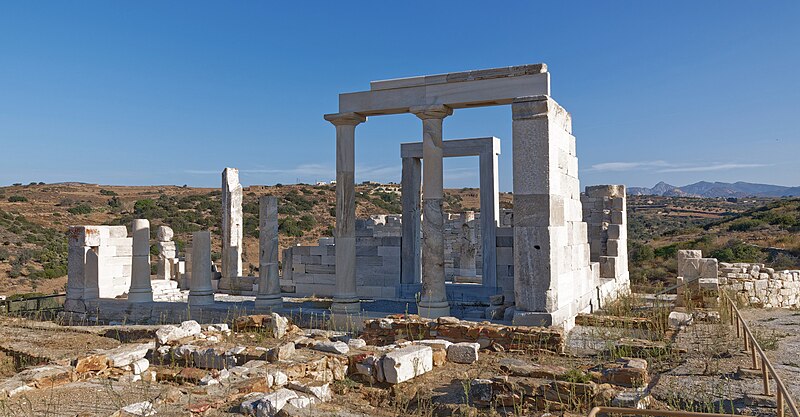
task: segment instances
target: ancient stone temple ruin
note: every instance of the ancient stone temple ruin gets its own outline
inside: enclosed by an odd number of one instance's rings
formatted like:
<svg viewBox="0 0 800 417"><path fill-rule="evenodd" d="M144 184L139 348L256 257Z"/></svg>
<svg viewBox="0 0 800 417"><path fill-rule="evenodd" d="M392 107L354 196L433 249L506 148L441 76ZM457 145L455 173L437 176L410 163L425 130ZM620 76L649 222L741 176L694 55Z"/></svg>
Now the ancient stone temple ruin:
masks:
<svg viewBox="0 0 800 417"><path fill-rule="evenodd" d="M188 304L199 315L231 308L218 293L243 294L252 298L238 301L235 308L282 310L282 297L315 295L332 297L332 314L372 314L361 300L389 300L411 305L421 315L433 318L453 314L461 303L493 305L482 318L539 326L571 326L577 313L591 310L628 289L625 187L610 185L588 187L582 196L578 178L578 163L571 115L550 96L550 75L545 64L538 64L371 82L369 91L340 94L338 112L323 116L336 127L336 220L334 238L322 238L317 246L292 246L278 253L278 199L266 196L260 200L259 277L242 277L242 189L236 168L226 168L222 174L222 266L219 282L214 277L209 232L196 232L184 257L174 251L169 230L159 230L158 275L153 281L149 276L149 223L143 219L133 221L131 239L124 228L82 226L71 229L69 283L72 311L110 310L153 317L169 309L178 317ZM370 117L410 113L421 119L421 140L404 140L399 149L402 166L402 213L357 219L355 212L355 128ZM500 137L444 140L443 120L463 108L510 105L513 165L513 210L500 210L497 161L501 150ZM445 213L443 209L443 157L479 156L480 212ZM189 290L183 302L163 303L152 282L176 281ZM111 257L130 257L130 289L123 273L95 273L93 268ZM115 282L114 291L95 296L97 286L103 289L107 282ZM107 256L107 247L127 246ZM127 291L128 299L106 300Z"/></svg>

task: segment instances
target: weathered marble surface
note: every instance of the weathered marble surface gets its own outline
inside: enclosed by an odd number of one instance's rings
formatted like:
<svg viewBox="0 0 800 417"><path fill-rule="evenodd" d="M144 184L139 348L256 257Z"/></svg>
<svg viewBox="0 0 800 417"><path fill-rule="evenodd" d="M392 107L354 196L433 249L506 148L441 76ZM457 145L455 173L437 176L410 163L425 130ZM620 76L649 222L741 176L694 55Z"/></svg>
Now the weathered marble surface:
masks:
<svg viewBox="0 0 800 417"><path fill-rule="evenodd" d="M211 236L209 231L199 231L192 234L192 273L188 301L189 305L206 305L213 304L214 300L214 292L211 282Z"/></svg>
<svg viewBox="0 0 800 417"><path fill-rule="evenodd" d="M278 229L278 201L276 196L262 196L259 200L259 274L259 288L255 303L257 308L277 306L282 305L278 260L279 240Z"/></svg>
<svg viewBox="0 0 800 417"><path fill-rule="evenodd" d="M128 300L135 303L142 302L153 302L153 294L150 282L150 224L148 220L144 219L135 219L132 223L133 245L131 286L128 295Z"/></svg>
<svg viewBox="0 0 800 417"><path fill-rule="evenodd" d="M325 119L334 124L336 131L336 173L337 177L336 194L336 219L335 234L336 278L334 300L332 311L339 313L356 313L360 311L360 305L356 290L355 261L356 254L355 246L355 129L357 125L367 120L364 116L354 113L325 114Z"/></svg>
<svg viewBox="0 0 800 417"><path fill-rule="evenodd" d="M235 281L242 275L243 229L243 218L242 203L243 193L239 178L239 171L235 168L225 168L222 173L222 208L223 212L222 227L222 276L219 286L223 289L233 289L238 288Z"/></svg>

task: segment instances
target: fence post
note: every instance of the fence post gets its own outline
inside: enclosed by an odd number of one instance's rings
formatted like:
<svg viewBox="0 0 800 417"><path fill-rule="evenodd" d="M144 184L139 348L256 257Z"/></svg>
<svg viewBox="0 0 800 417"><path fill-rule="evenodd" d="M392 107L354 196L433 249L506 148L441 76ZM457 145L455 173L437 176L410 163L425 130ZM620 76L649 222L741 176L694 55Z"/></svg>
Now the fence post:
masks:
<svg viewBox="0 0 800 417"><path fill-rule="evenodd" d="M764 395L768 396L771 395L770 391L769 380L769 376L767 366L765 366L765 361L763 357L762 358L761 364L762 368L762 375L763 381Z"/></svg>
<svg viewBox="0 0 800 417"><path fill-rule="evenodd" d="M778 388L776 393L777 417L784 417L784 406L783 402L784 402L782 389Z"/></svg>
<svg viewBox="0 0 800 417"><path fill-rule="evenodd" d="M750 344L751 352L751 356L753 367L753 369L758 370L759 368L756 353L755 344L755 340L752 340Z"/></svg>
<svg viewBox="0 0 800 417"><path fill-rule="evenodd" d="M747 330L746 330L744 326L744 322L742 321L743 334L744 346L744 350L746 353L749 349L749 334Z"/></svg>

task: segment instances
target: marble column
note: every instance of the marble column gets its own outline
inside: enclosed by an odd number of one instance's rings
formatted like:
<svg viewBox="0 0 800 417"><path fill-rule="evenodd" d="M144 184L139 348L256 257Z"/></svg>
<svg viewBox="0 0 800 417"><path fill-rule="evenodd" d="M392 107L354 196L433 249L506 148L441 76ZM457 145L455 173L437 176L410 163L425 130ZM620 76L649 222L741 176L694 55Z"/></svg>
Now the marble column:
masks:
<svg viewBox="0 0 800 417"><path fill-rule="evenodd" d="M420 206L421 166L421 160L417 158L405 157L402 161L401 199L402 205L401 266L401 284L419 284L421 280L421 249L420 245L421 219Z"/></svg>
<svg viewBox="0 0 800 417"><path fill-rule="evenodd" d="M239 171L235 168L225 168L222 173L222 208L223 212L222 227L222 276L219 283L219 288L229 290L239 290L239 279L242 275L243 229L243 213L242 208L243 190L239 180Z"/></svg>
<svg viewBox="0 0 800 417"><path fill-rule="evenodd" d="M422 290L418 307L420 315L432 318L450 315L450 309L446 294L444 260L444 235L443 190L443 158L442 127L443 119L452 113L452 109L443 105L415 107L409 110L423 121L423 198L422 202L423 210L422 233Z"/></svg>
<svg viewBox="0 0 800 417"><path fill-rule="evenodd" d="M500 151L500 142L495 137L492 141L492 148L490 152L483 151L479 156L480 172L480 216L482 252L482 285L491 288L497 288L496 236L500 212L499 197L498 155Z"/></svg>
<svg viewBox="0 0 800 417"><path fill-rule="evenodd" d="M208 305L214 303L214 292L211 283L211 236L209 231L199 231L192 234L192 272L188 299L189 305Z"/></svg>
<svg viewBox="0 0 800 417"><path fill-rule="evenodd" d="M132 262L131 283L128 295L128 301L133 302L153 302L153 296L150 275L150 225L148 220L144 219L135 219L132 223L133 246L132 255Z"/></svg>
<svg viewBox="0 0 800 417"><path fill-rule="evenodd" d="M259 288L255 303L256 308L265 308L281 306L282 302L278 262L279 241L278 230L278 201L276 196L262 196L259 201Z"/></svg>
<svg viewBox="0 0 800 417"><path fill-rule="evenodd" d="M356 259L355 218L355 179L354 175L355 165L354 159L355 135L355 129L357 125L366 121L366 117L355 113L326 114L324 118L336 127L336 214L335 236L336 278L333 304L331 308L332 312L348 314L360 312L360 304L356 289L355 263Z"/></svg>

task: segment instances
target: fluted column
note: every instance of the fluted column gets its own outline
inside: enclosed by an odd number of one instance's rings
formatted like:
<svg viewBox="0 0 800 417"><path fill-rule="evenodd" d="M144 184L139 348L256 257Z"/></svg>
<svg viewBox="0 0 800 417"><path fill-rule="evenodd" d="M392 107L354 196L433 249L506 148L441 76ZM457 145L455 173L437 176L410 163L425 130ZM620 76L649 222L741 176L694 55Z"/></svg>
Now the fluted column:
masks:
<svg viewBox="0 0 800 417"><path fill-rule="evenodd" d="M214 292L211 283L211 236L209 231L199 231L192 234L192 274L190 278L190 289L188 299L189 305L208 305L214 303Z"/></svg>
<svg viewBox="0 0 800 417"><path fill-rule="evenodd" d="M278 263L279 240L278 231L278 209L277 196L262 196L259 201L259 288L255 303L256 308L265 308L281 306L282 304Z"/></svg>
<svg viewBox="0 0 800 417"><path fill-rule="evenodd" d="M128 295L128 301L133 302L153 302L153 294L150 279L150 225L148 219L135 219L132 223L133 244L132 255L131 283Z"/></svg>
<svg viewBox="0 0 800 417"><path fill-rule="evenodd" d="M442 127L443 119L452 114L452 109L443 105L415 107L409 110L422 120L423 126L423 199L422 246L422 291L419 304L419 314L424 316L433 318L449 315L450 311L446 293L444 262L444 243L443 182L443 148Z"/></svg>
<svg viewBox="0 0 800 417"><path fill-rule="evenodd" d="M356 289L355 263L356 259L355 240L355 212L354 143L355 127L359 124L365 122L367 118L356 113L325 114L324 118L336 126L336 214L335 237L336 279L333 305L331 309L335 313L358 313L360 309L360 304Z"/></svg>

